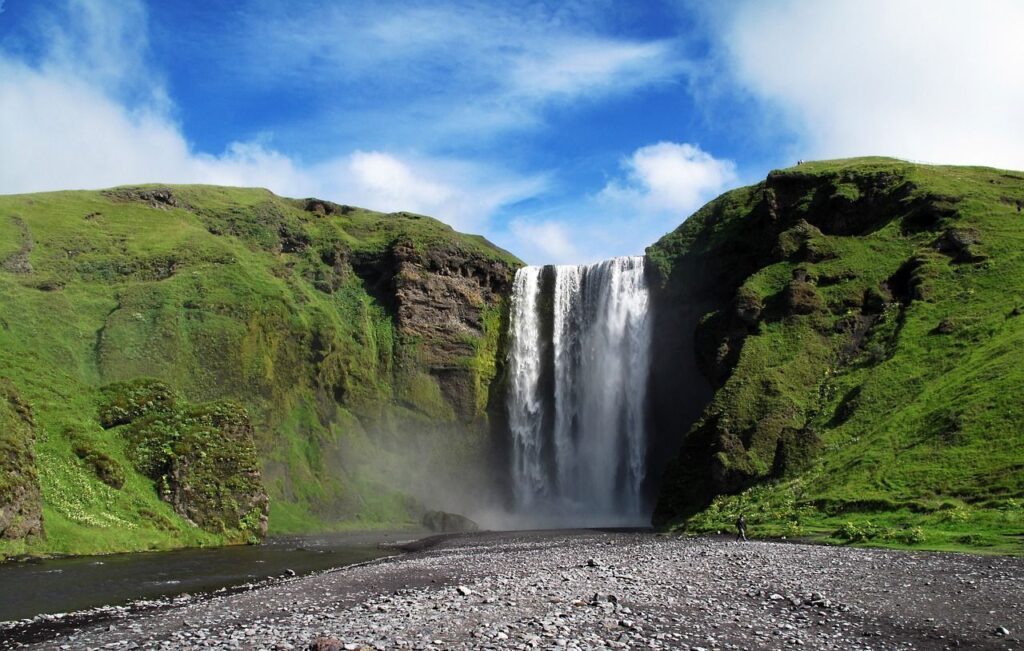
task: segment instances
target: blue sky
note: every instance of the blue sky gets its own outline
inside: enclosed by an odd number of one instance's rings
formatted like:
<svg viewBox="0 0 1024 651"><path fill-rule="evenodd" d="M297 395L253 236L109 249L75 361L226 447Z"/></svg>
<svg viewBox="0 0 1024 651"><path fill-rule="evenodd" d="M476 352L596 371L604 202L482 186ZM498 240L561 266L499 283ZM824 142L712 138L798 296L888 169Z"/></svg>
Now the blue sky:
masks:
<svg viewBox="0 0 1024 651"><path fill-rule="evenodd" d="M881 154L917 160L1024 168L1024 38L1024 2L1006 1L898 0L734 2L288 2L144 2L140 0L5 0L0 19L0 192L9 193L149 182L203 182L266 187L288 196L318 196L386 211L409 210L433 215L464 231L479 232L532 263L579 262L639 252L716 194L799 159Z"/></svg>

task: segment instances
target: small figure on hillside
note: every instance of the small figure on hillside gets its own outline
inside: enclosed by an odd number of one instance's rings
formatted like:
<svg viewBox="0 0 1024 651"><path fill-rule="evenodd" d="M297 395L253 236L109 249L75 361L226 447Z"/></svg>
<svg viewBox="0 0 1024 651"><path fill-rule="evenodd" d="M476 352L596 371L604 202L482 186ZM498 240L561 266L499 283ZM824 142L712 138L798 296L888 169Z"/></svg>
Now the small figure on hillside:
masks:
<svg viewBox="0 0 1024 651"><path fill-rule="evenodd" d="M743 542L747 540L746 533L746 522L745 517L742 513L736 521L737 535L736 540L740 540L742 538Z"/></svg>

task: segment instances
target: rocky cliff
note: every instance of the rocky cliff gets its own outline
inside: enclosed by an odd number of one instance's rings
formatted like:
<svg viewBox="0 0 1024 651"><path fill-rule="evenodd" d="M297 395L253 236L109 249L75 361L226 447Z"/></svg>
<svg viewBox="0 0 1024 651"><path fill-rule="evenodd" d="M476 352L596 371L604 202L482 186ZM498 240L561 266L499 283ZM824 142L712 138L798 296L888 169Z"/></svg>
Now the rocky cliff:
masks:
<svg viewBox="0 0 1024 651"><path fill-rule="evenodd" d="M425 509L466 509L465 495L482 495L493 450L489 422L506 302L517 259L480 238L457 233L438 221L410 213L382 214L320 200L286 200L264 190L190 186L143 186L96 192L68 192L0 197L0 376L25 409L4 406L17 459L4 468L3 513L21 513L0 552L43 551L91 552L251 540L271 531L308 530L344 525L377 526L417 521ZM25 535L39 532L39 512L45 517L45 538Z"/></svg>
<svg viewBox="0 0 1024 651"><path fill-rule="evenodd" d="M899 542L931 527L942 540L955 544L965 523L992 544L1005 543L1006 527L1020 526L1024 481L1024 415L1012 397L1024 381L1024 174L984 168L921 166L887 158L810 163L771 173L764 182L727 193L707 205L647 251L655 271L657 332L666 353L655 370L656 395L652 416L669 445L678 445L678 456L665 473L655 520L702 530L723 529L742 511L766 532L796 534L815 532L846 539ZM674 405L695 401L698 410L681 413Z"/></svg>

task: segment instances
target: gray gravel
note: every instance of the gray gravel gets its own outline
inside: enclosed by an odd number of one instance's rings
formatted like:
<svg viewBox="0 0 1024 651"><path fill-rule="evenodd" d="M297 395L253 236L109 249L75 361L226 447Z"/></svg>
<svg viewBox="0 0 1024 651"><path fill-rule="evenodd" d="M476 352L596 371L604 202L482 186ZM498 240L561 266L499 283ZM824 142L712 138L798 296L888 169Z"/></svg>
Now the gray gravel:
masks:
<svg viewBox="0 0 1024 651"><path fill-rule="evenodd" d="M480 534L451 539L432 549L310 576L294 578L246 592L203 599L183 599L151 612L123 614L25 648L74 649L322 649L624 649L935 649L958 648L1024 649L1024 559L899 552L767 542L735 542L725 539L683 539L645 533L537 532L517 534Z"/></svg>

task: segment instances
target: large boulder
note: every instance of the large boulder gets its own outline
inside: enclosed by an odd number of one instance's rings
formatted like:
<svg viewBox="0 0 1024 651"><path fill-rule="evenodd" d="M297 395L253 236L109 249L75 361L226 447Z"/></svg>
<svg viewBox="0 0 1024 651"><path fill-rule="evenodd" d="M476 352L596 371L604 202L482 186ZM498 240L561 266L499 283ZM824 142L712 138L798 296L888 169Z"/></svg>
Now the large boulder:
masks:
<svg viewBox="0 0 1024 651"><path fill-rule="evenodd" d="M458 514L441 511L430 511L423 515L422 522L431 531L439 533L469 533L479 531L479 525L472 520L462 515Z"/></svg>

